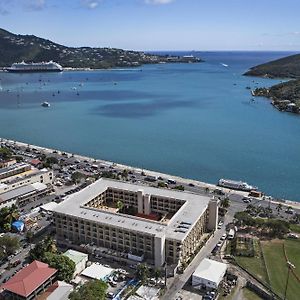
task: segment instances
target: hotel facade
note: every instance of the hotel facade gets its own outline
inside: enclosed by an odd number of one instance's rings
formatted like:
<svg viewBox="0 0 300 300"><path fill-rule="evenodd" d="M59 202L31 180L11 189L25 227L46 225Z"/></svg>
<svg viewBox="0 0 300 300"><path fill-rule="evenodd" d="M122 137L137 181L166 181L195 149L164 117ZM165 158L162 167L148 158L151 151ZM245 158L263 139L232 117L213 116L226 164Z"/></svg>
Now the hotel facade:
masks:
<svg viewBox="0 0 300 300"><path fill-rule="evenodd" d="M96 247L109 249L125 253L129 259L151 262L157 267L161 267L165 263L178 265L187 261L200 244L204 234L216 230L218 210L217 202L207 197L192 193L157 188L104 179L100 179L79 192L68 197L61 203L52 209L54 224L58 241L67 242L71 244L88 244Z"/></svg>

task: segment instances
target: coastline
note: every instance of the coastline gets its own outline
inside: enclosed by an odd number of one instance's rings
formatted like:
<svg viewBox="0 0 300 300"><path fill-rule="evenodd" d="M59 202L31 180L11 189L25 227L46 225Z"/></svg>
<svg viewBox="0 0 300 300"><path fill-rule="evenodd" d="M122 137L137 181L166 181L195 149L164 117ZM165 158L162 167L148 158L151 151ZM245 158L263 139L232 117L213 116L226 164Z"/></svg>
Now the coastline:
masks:
<svg viewBox="0 0 300 300"><path fill-rule="evenodd" d="M7 143L15 145L22 147L27 147L34 148L45 153L50 154L55 151L59 154L64 153L71 157L72 156L76 159L99 163L108 166L112 166L116 168L123 169L131 170L137 172L143 172L149 176L162 177L174 180L179 183L189 184L191 183L204 191L209 190L208 193L216 189L220 189L227 194L235 194L243 196L248 196L248 192L241 191L220 187L216 184L206 183L198 180L185 178L178 176L163 173L156 171L121 164L101 159L97 159L90 157L78 154L68 152L56 149L49 148L13 140L2 138L0 138L1 143ZM263 201L268 202L275 204L281 204L286 207L290 206L296 209L300 209L300 202L284 199L282 201L271 199L273 200L268 199L268 196L256 199L259 201Z"/></svg>

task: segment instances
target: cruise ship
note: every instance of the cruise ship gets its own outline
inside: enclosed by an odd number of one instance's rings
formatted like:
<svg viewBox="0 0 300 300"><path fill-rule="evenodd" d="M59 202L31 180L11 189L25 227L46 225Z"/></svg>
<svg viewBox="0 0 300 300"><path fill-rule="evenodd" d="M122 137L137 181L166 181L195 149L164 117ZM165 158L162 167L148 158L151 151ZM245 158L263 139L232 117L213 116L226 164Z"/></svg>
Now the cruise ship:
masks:
<svg viewBox="0 0 300 300"><path fill-rule="evenodd" d="M248 191L257 190L257 187L249 185L248 183L240 181L237 181L225 179L220 179L218 183L219 186L231 189L239 190L244 191Z"/></svg>
<svg viewBox="0 0 300 300"><path fill-rule="evenodd" d="M51 61L47 62L33 63L26 63L23 61L20 63L13 63L11 67L6 69L7 71L12 72L59 72L63 71L63 70L62 66L55 62Z"/></svg>

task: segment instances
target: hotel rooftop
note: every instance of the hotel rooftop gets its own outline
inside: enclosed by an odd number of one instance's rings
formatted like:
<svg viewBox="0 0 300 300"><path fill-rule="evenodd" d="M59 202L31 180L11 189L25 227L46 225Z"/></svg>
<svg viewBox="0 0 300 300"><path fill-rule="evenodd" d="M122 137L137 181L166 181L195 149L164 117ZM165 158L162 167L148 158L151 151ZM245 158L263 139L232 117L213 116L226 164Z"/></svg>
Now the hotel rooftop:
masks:
<svg viewBox="0 0 300 300"><path fill-rule="evenodd" d="M192 193L166 189L162 189L106 179L101 179L87 187L81 191L70 196L64 201L51 210L54 212L64 214L75 217L106 224L112 226L153 235L165 234L166 238L177 240L183 240L187 235L199 218L206 210L211 198ZM181 207L166 221L151 220L140 216L124 214L104 208L96 208L88 206L90 201L94 199L99 195L106 192L110 188L117 190L127 191L136 193L140 193L149 197L149 202L154 196L164 198L166 202L174 199L181 203Z"/></svg>

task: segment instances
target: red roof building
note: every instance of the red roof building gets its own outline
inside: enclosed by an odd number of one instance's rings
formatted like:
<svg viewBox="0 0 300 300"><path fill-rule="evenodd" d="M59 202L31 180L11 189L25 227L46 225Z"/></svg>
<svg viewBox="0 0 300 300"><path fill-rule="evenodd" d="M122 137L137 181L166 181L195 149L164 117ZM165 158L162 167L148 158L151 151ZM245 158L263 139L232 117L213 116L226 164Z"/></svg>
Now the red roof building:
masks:
<svg viewBox="0 0 300 300"><path fill-rule="evenodd" d="M46 290L48 286L53 284L57 270L48 266L48 264L43 263L39 261L34 261L19 272L4 284L1 287L8 296L9 294L9 299L28 300L35 299L38 294Z"/></svg>

